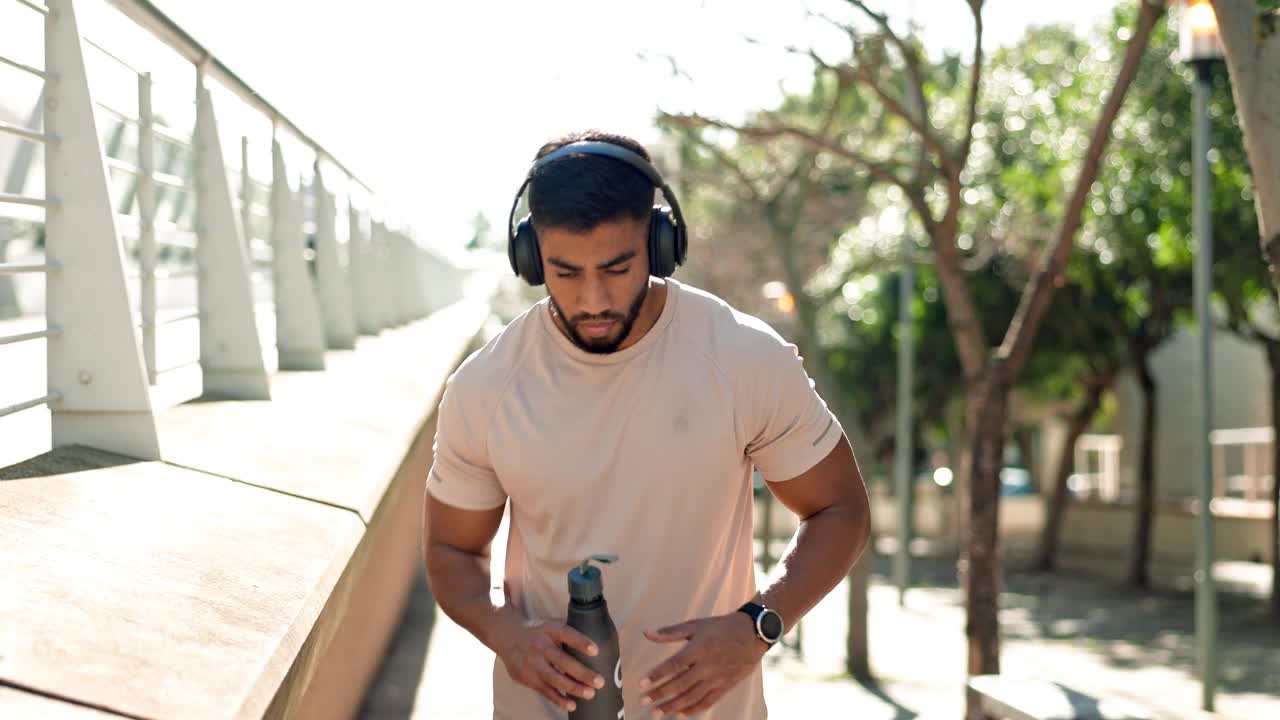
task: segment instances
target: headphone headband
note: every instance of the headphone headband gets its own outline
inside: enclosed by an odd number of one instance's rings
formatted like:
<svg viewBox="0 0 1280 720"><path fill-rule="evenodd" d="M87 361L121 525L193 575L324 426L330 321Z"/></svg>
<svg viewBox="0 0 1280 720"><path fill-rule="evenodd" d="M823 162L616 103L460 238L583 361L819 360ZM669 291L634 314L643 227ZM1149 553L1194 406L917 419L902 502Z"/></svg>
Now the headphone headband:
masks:
<svg viewBox="0 0 1280 720"><path fill-rule="evenodd" d="M626 164L642 174L661 192L669 208L654 205L649 225L649 257L651 265L659 275L668 276L685 258L688 239L684 220L676 197L652 163L640 154L613 143L601 141L577 141L562 146L534 161L515 195L508 219L508 252L513 271L535 285L541 284L541 259L533 226L528 216L516 226L515 217L521 197L539 170L548 165L571 155L595 155L608 157Z"/></svg>
<svg viewBox="0 0 1280 720"><path fill-rule="evenodd" d="M643 174L650 180L655 187L665 187L665 183L653 165L642 156L624 147L612 143L600 141L577 141L565 145L535 160L526 176L531 178L539 169L564 157L577 153L607 156L624 162Z"/></svg>
<svg viewBox="0 0 1280 720"><path fill-rule="evenodd" d="M521 196L532 180L535 173L540 169L551 163L573 154L585 154L606 156L623 162L645 175L655 187L661 190L664 198L671 207L677 224L683 233L684 219L675 196L654 166L641 155L616 144L600 141L577 141L565 145L539 158L532 164L516 194L509 214L508 229L508 239L514 236L515 227L514 220Z"/></svg>

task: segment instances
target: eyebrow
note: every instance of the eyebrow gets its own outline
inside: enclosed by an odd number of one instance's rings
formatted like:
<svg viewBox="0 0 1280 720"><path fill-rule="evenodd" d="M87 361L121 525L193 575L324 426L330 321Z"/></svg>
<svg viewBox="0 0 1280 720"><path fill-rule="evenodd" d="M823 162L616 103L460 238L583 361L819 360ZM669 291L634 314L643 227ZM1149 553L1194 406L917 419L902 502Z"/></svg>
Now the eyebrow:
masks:
<svg viewBox="0 0 1280 720"><path fill-rule="evenodd" d="M597 269L606 269L620 265L635 258L637 254L635 251L627 251L603 263L597 265ZM555 257L551 257L546 261L552 265L568 271L580 272L584 269L580 266L575 265Z"/></svg>

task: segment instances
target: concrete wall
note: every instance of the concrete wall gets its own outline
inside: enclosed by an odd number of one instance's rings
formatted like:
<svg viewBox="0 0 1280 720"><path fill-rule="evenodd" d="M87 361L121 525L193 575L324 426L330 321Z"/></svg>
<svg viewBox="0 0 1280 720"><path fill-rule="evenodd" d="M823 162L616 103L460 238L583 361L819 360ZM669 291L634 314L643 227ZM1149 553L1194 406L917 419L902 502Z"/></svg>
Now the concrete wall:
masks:
<svg viewBox="0 0 1280 720"><path fill-rule="evenodd" d="M95 708L107 716L159 718L354 718L398 623L420 564L421 510L434 432L434 412L445 380L476 342L488 310L486 302L460 301L420 322L360 340L357 351L328 353L326 372L278 373L272 377L272 402L203 401L179 405L158 415L163 460L148 463L79 446L64 447L0 470L0 544L7 548L0 563L0 614L23 621L5 624L0 636L0 687L0 717L67 717L65 708Z"/></svg>

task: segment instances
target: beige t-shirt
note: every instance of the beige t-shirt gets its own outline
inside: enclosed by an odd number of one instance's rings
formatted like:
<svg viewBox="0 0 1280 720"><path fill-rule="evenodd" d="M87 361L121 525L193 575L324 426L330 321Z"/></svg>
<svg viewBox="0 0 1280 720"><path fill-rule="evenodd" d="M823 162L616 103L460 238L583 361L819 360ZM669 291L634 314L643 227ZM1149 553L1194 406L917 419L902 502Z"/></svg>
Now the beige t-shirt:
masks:
<svg viewBox="0 0 1280 720"><path fill-rule="evenodd" d="M655 325L633 346L611 354L590 354L576 347L557 328L543 299L467 360L450 379L440 404L434 463L428 490L445 504L476 511L512 502L505 575L511 600L529 618L564 620L568 601L567 572L590 554L618 554L620 562L603 568L605 597L620 636L625 704L629 715L641 717L639 679L683 645L651 643L641 631L733 611L754 596L752 465L771 481L791 480L812 467L833 449L844 432L809 380L797 351L762 321L739 312L712 295L670 279L666 303ZM495 720L563 719L566 713L510 679L500 660L493 669ZM700 717L704 720L755 720L767 717L759 669Z"/></svg>

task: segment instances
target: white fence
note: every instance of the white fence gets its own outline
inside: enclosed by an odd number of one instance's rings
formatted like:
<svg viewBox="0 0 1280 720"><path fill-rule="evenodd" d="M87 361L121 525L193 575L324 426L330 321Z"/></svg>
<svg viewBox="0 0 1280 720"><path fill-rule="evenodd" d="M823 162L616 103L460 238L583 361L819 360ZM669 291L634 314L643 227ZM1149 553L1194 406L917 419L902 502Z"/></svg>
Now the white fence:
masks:
<svg viewBox="0 0 1280 720"><path fill-rule="evenodd" d="M0 118L0 248L0 279L28 312L44 313L44 324L0 323L0 350L23 353L0 358L0 420L47 409L52 445L83 444L151 460L161 456L154 417L157 408L204 394L237 399L269 399L272 369L323 369L326 351L353 348L358 337L421 318L428 313L428 269L441 267L405 232L389 226L376 196L344 166L157 9L144 0L111 0L87 23L89 0L0 0L12 6L0 14L0 110L11 109ZM17 376L43 344L44 388L16 398ZM19 56L41 34L43 60ZM26 32L9 13L28 13L36 25ZM36 96L23 103L23 83L40 83ZM163 112L157 107L159 94L172 101Z"/></svg>

